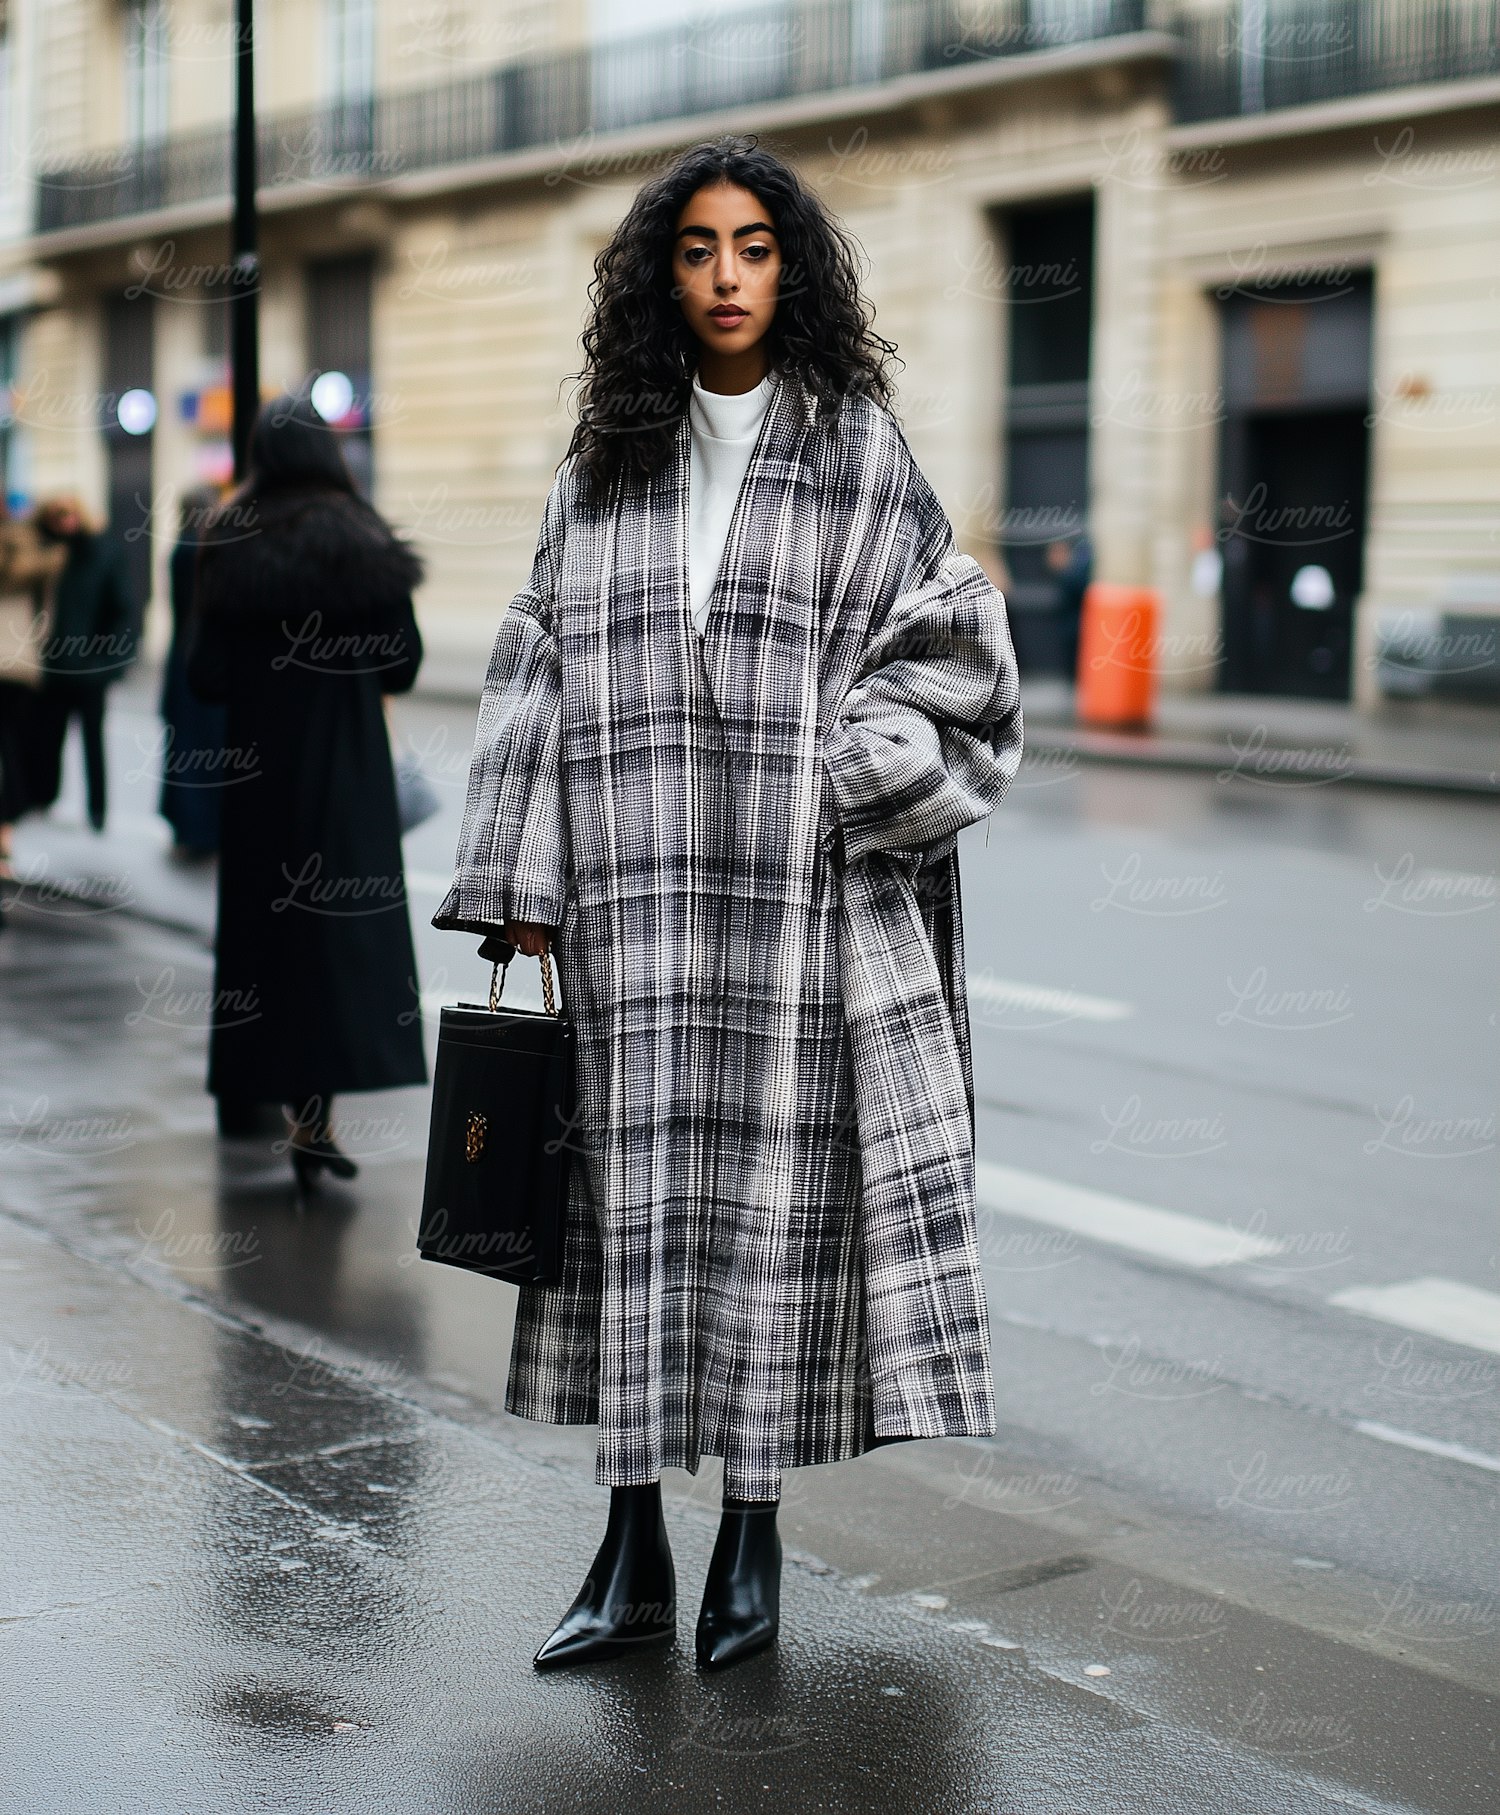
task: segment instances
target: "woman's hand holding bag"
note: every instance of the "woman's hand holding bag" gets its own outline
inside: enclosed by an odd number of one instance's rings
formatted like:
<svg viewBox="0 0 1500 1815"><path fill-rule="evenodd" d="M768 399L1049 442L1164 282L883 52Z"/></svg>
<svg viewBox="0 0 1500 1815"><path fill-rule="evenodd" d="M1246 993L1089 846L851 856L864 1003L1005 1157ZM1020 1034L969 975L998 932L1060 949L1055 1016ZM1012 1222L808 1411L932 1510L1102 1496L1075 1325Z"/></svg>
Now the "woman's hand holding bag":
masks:
<svg viewBox="0 0 1500 1815"><path fill-rule="evenodd" d="M504 930L504 937L524 954L533 957L540 957L551 948L555 929L541 924L523 921L507 921Z"/></svg>

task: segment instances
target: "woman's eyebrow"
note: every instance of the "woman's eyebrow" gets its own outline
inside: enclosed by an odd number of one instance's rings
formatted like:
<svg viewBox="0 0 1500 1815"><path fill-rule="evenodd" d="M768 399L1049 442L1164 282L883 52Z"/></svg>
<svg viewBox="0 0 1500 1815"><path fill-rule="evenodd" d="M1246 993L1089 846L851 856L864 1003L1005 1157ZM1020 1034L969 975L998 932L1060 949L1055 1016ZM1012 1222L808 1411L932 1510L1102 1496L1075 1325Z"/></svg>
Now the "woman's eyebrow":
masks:
<svg viewBox="0 0 1500 1815"><path fill-rule="evenodd" d="M731 236L734 240L753 233L766 233L774 235L775 231L767 222L754 222L734 229ZM718 237L717 230L708 226L696 225L686 225L679 229L676 237L680 238L690 234L713 239Z"/></svg>

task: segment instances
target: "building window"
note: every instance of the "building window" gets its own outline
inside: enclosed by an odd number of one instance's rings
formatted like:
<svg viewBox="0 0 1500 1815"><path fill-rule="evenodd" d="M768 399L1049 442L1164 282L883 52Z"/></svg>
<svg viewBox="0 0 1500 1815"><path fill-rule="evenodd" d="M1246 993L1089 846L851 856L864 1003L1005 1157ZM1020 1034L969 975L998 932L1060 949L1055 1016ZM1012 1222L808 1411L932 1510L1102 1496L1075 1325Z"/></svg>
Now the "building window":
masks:
<svg viewBox="0 0 1500 1815"><path fill-rule="evenodd" d="M1105 35L1109 32L1115 10L1114 0L1029 0L1026 10L1025 47L1029 49L1086 42Z"/></svg>
<svg viewBox="0 0 1500 1815"><path fill-rule="evenodd" d="M24 475L19 471L19 436L14 415L14 389L18 370L20 335L20 317L12 314L0 317L0 494L11 512L21 512L26 506Z"/></svg>
<svg viewBox="0 0 1500 1815"><path fill-rule="evenodd" d="M1374 295L1372 272L1359 270L1327 278L1314 274L1246 286L1221 299L1224 416L1220 428L1219 548L1222 558L1223 663L1219 684L1230 692L1344 700L1350 697L1355 610L1362 589L1367 523Z"/></svg>
<svg viewBox="0 0 1500 1815"><path fill-rule="evenodd" d="M375 81L375 37L374 0L325 0L328 83L329 97L336 101L351 101L367 98L373 93Z"/></svg>
<svg viewBox="0 0 1500 1815"><path fill-rule="evenodd" d="M1004 436L1008 480L1003 551L1009 578L1006 591L1019 663L1026 670L1071 676L1075 654L1079 582L1088 567L1089 382L1091 366L1094 210L1091 196L1014 208L1000 224L1007 251L1007 325L1009 352Z"/></svg>
<svg viewBox="0 0 1500 1815"><path fill-rule="evenodd" d="M343 452L359 490L369 497L373 490L373 414L371 397L373 256L357 255L313 262L307 268L307 342L311 364L312 400L321 413L340 434Z"/></svg>
<svg viewBox="0 0 1500 1815"><path fill-rule="evenodd" d="M9 184L13 167L11 87L13 66L10 10L7 0L0 0L0 185Z"/></svg>
<svg viewBox="0 0 1500 1815"><path fill-rule="evenodd" d="M124 55L126 138L131 143L157 143L166 136L168 121L168 25L167 0L127 0L124 16Z"/></svg>
<svg viewBox="0 0 1500 1815"><path fill-rule="evenodd" d="M102 430L104 442L109 526L122 545L126 574L135 600L147 601L153 589L150 528L153 492L154 348L154 303L151 296L123 294L107 297L104 308ZM153 411L144 418L125 409L127 399L149 398Z"/></svg>

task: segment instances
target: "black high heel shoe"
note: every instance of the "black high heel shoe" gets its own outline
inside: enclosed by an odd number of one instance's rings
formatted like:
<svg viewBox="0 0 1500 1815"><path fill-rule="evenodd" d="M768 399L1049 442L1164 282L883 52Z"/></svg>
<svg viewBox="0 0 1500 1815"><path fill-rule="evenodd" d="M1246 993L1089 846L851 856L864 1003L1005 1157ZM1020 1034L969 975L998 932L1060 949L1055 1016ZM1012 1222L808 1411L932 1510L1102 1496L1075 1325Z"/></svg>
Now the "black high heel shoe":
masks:
<svg viewBox="0 0 1500 1815"><path fill-rule="evenodd" d="M703 1669L724 1669L773 1644L779 1631L779 1597L782 1551L776 1523L778 1503L725 1505L709 1569L696 1634L697 1660Z"/></svg>
<svg viewBox="0 0 1500 1815"><path fill-rule="evenodd" d="M534 1667L541 1671L611 1658L671 1642L675 1637L675 1572L662 1513L659 1482L646 1486L613 1488L606 1534L584 1583L568 1612L534 1656Z"/></svg>
<svg viewBox="0 0 1500 1815"><path fill-rule="evenodd" d="M320 1174L325 1167L334 1177L347 1180L358 1176L358 1165L340 1150L331 1137L326 1134L311 1138L299 1133L293 1137L290 1150L294 1173L299 1191L306 1192L316 1188Z"/></svg>

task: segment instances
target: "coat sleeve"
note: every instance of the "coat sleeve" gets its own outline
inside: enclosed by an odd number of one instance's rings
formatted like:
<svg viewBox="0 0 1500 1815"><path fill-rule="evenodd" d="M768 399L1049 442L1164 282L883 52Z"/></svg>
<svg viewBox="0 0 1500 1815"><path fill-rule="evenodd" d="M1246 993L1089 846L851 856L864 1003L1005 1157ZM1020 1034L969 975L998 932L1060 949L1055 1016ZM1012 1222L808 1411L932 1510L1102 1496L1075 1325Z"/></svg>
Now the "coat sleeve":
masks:
<svg viewBox="0 0 1500 1815"><path fill-rule="evenodd" d="M382 692L389 695L409 692L414 685L423 657L423 645L410 596L406 596L387 616L383 628L396 654L392 665L381 672L380 683Z"/></svg>
<svg viewBox="0 0 1500 1815"><path fill-rule="evenodd" d="M487 933L514 919L554 927L560 924L570 879L560 760L561 712L561 663L553 616L565 511L565 467L549 493L530 578L510 602L498 630L481 699L452 887L431 922L435 927Z"/></svg>
<svg viewBox="0 0 1500 1815"><path fill-rule="evenodd" d="M1023 727L1017 670L1003 597L976 561L956 549L949 520L912 462L903 529L912 557L823 739L823 798L820 834L826 849L840 849L849 864L875 851L908 855L930 864L951 849L962 829L986 817L999 802L1020 766Z"/></svg>

